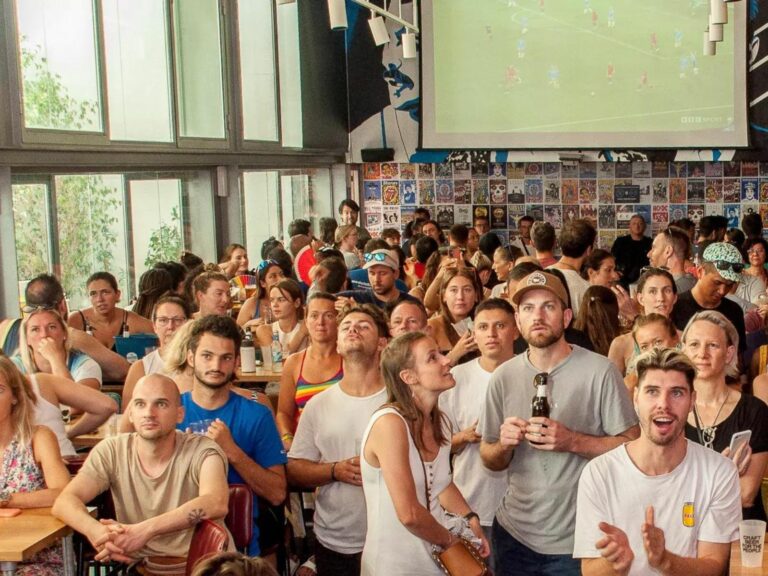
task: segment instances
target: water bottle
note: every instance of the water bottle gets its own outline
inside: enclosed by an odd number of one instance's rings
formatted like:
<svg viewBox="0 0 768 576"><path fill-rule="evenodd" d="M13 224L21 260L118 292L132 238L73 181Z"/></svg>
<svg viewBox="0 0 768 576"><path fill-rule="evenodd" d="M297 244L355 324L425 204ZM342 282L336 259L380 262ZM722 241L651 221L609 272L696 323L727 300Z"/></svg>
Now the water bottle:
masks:
<svg viewBox="0 0 768 576"><path fill-rule="evenodd" d="M247 330L244 338L241 344L240 350L241 370L244 373L252 373L256 371L255 356L255 346L252 334L250 330Z"/></svg>
<svg viewBox="0 0 768 576"><path fill-rule="evenodd" d="M122 337L125 338L129 338L130 336L130 332L129 327L127 322L123 322L121 329L122 329Z"/></svg>
<svg viewBox="0 0 768 576"><path fill-rule="evenodd" d="M282 346L279 340L279 334L275 331L273 334L271 347L272 359L272 371L278 371L282 369L283 353Z"/></svg>

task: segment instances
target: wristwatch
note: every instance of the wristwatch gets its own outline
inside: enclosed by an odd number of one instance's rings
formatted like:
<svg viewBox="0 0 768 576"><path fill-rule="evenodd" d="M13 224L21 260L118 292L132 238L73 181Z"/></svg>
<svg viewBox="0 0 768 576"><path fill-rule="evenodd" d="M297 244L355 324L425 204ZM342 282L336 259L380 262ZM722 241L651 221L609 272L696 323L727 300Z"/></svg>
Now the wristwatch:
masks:
<svg viewBox="0 0 768 576"><path fill-rule="evenodd" d="M0 491L0 508L4 508L8 507L12 496L11 490L7 488Z"/></svg>

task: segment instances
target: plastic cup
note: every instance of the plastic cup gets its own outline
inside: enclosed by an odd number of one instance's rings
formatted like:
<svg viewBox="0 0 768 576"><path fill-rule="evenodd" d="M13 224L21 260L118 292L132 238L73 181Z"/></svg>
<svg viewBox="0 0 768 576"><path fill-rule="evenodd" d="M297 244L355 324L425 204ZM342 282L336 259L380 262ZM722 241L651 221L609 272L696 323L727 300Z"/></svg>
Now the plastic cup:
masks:
<svg viewBox="0 0 768 576"><path fill-rule="evenodd" d="M271 346L260 346L262 357L263 362L263 366L265 370L272 370L272 355Z"/></svg>
<svg viewBox="0 0 768 576"><path fill-rule="evenodd" d="M766 522L758 520L746 520L739 523L740 541L742 567L761 567L762 563L766 529Z"/></svg>
<svg viewBox="0 0 768 576"><path fill-rule="evenodd" d="M116 436L119 432L119 428L120 414L114 414L107 420L107 432L109 436Z"/></svg>
<svg viewBox="0 0 768 576"><path fill-rule="evenodd" d="M206 434L210 426L214 420L212 419L204 419L194 422L192 422L189 427L192 433L202 435Z"/></svg>

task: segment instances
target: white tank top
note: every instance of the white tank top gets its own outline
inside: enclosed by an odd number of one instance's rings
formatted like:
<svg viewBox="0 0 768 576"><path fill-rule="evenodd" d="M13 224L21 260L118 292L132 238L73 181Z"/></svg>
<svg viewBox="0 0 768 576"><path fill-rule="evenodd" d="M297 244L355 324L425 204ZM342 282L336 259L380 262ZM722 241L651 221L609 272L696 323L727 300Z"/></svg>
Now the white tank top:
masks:
<svg viewBox="0 0 768 576"><path fill-rule="evenodd" d="M440 576L444 574L431 557L431 544L408 531L399 520L380 468L373 467L361 456L361 468L367 512L367 533L362 558L362 576ZM431 488L429 509L438 522L444 525L444 511L437 497L451 483L450 460L450 444L441 446L435 459L431 462L424 462L427 477ZM409 461L418 500L421 505L426 505L425 474L419 453L408 432ZM407 423L394 408L383 408L373 415L363 436L362 445L364 449L371 427L382 415L395 414Z"/></svg>
<svg viewBox="0 0 768 576"><path fill-rule="evenodd" d="M164 362L159 352L159 348L141 358L145 375L155 374L163 371L164 366Z"/></svg>
<svg viewBox="0 0 768 576"><path fill-rule="evenodd" d="M54 432L57 438L62 456L71 456L76 454L75 448L67 436L64 422L62 418L61 409L51 403L41 395L35 375L28 375L37 401L34 411L34 424L45 426Z"/></svg>
<svg viewBox="0 0 768 576"><path fill-rule="evenodd" d="M279 322L272 323L272 333L278 335L278 339L281 345L284 347L287 341L291 339L300 330L303 321L300 319L290 332L283 332L279 327ZM308 337L305 337L298 348L293 352L300 352L309 346Z"/></svg>

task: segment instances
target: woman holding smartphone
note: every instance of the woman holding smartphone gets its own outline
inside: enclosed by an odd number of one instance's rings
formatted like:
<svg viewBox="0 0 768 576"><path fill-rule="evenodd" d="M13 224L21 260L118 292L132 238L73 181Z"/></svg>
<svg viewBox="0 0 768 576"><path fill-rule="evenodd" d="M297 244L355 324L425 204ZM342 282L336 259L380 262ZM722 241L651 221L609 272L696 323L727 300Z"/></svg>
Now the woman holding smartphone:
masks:
<svg viewBox="0 0 768 576"><path fill-rule="evenodd" d="M738 347L738 335L734 325L718 312L709 310L698 313L692 317L682 335L683 350L696 366L697 374L694 383L696 398L693 410L689 415L685 433L688 439L713 449L734 460L739 472L743 515L744 519L767 520L760 489L768 460L768 406L753 396L744 394L726 384L726 377L729 372L734 372L733 363ZM731 453L730 446L732 435L751 429L751 438L749 443Z"/></svg>

